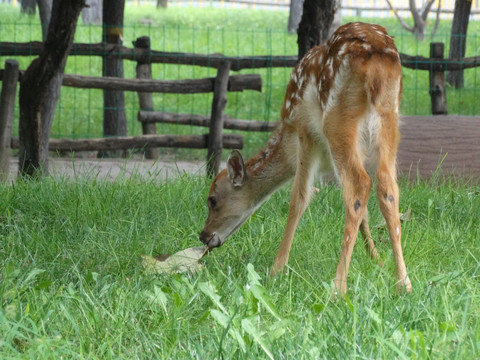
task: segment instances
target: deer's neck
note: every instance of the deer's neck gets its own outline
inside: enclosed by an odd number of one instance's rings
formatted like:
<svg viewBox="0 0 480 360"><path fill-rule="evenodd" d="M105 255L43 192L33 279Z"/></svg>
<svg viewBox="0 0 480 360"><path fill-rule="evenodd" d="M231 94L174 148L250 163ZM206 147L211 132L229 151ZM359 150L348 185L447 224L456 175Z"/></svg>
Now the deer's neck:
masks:
<svg viewBox="0 0 480 360"><path fill-rule="evenodd" d="M282 122L277 129L271 136L263 149L246 163L247 172L254 195L254 202L259 205L269 198L272 194L288 181L294 177L295 171L296 146L291 144L294 137L285 128Z"/></svg>

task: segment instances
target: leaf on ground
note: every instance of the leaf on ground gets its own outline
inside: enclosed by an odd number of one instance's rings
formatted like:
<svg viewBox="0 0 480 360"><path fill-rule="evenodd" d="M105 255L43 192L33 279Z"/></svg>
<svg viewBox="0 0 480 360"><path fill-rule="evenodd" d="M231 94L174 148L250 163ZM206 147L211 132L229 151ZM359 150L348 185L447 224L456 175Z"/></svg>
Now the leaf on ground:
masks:
<svg viewBox="0 0 480 360"><path fill-rule="evenodd" d="M155 274L170 274L188 272L195 272L203 268L199 261L205 254L209 247L192 247L180 251L170 256L166 255L161 255L154 257L146 255L141 255L142 259L142 265L148 273Z"/></svg>
<svg viewBox="0 0 480 360"><path fill-rule="evenodd" d="M402 222L406 222L410 221L411 217L411 211L412 211L410 207L405 213L400 213L400 219Z"/></svg>

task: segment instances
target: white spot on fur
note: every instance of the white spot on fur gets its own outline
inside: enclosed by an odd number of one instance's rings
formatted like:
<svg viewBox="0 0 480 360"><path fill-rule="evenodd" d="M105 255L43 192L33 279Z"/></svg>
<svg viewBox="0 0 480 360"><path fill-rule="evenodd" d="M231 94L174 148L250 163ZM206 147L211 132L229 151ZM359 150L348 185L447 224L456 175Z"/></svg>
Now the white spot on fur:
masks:
<svg viewBox="0 0 480 360"><path fill-rule="evenodd" d="M371 51L371 46L370 44L362 43L362 47L367 51Z"/></svg>
<svg viewBox="0 0 480 360"><path fill-rule="evenodd" d="M291 79L295 84L297 81L297 75L295 71L294 70L291 74Z"/></svg>
<svg viewBox="0 0 480 360"><path fill-rule="evenodd" d="M302 120L306 121L311 134L318 139L323 141L323 114L322 109L320 105L319 98L319 93L317 85L314 81L309 81L305 87L305 90L303 94L303 100L300 104L297 109L297 116L302 118Z"/></svg>
<svg viewBox="0 0 480 360"><path fill-rule="evenodd" d="M303 84L305 78L303 77L305 76L301 76L298 81L298 87L301 88Z"/></svg>
<svg viewBox="0 0 480 360"><path fill-rule="evenodd" d="M291 103L289 99L287 99L285 105L286 109L289 110L291 105Z"/></svg>
<svg viewBox="0 0 480 360"><path fill-rule="evenodd" d="M350 237L351 236L347 235L345 242L348 242L350 238Z"/></svg>
<svg viewBox="0 0 480 360"><path fill-rule="evenodd" d="M396 231L397 237L400 233L400 228L398 227L397 226Z"/></svg>
<svg viewBox="0 0 480 360"><path fill-rule="evenodd" d="M399 98L400 97L396 96L394 98L394 105L395 111L398 115L399 109ZM395 90L394 93L397 94L399 93L400 89L400 79L396 82L395 86Z"/></svg>
<svg viewBox="0 0 480 360"><path fill-rule="evenodd" d="M325 113L328 113L332 108L338 104L339 98L340 93L348 82L349 77L350 73L348 66L348 56L343 59L342 65L341 63L338 70L334 78L333 84L329 91L329 93L325 107Z"/></svg>
<svg viewBox="0 0 480 360"><path fill-rule="evenodd" d="M344 43L341 47L338 53L338 56L341 57L345 54L347 46L347 43Z"/></svg>

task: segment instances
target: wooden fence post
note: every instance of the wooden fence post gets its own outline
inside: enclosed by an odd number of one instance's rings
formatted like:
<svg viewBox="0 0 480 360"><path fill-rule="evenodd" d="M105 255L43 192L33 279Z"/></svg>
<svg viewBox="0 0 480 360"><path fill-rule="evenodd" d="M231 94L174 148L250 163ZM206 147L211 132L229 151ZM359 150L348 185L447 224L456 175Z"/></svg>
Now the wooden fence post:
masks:
<svg viewBox="0 0 480 360"><path fill-rule="evenodd" d="M221 161L222 149L222 134L224 122L224 118L223 114L227 102L226 98L229 76L231 65L231 61L223 61L218 68L217 76L215 80L214 93L212 104L211 119L209 129L207 164L207 175L210 177L214 177L218 172Z"/></svg>
<svg viewBox="0 0 480 360"><path fill-rule="evenodd" d="M432 108L432 115L446 114L448 113L447 108L447 104L445 88L445 70L435 71L429 70L430 86L430 92ZM430 58L435 59L444 59L444 43L430 43Z"/></svg>
<svg viewBox="0 0 480 360"><path fill-rule="evenodd" d="M5 62L5 69L3 77L2 88L0 98L0 181L4 182L8 180L9 174L9 165L11 149L11 137L14 112L14 108L16 96L16 91L19 73L19 63L15 60L7 59Z"/></svg>
<svg viewBox="0 0 480 360"><path fill-rule="evenodd" d="M136 77L139 79L147 79L152 80L152 65L148 58L144 59L140 58L137 63L136 72ZM146 92L138 92L139 106L141 110L148 111L152 111L154 110L152 93ZM137 38L138 39L132 43L136 49L149 50L151 49L150 37L145 36ZM142 122L142 133L145 135L156 134L156 124L148 122ZM158 158L159 154L158 148L147 148L145 151L145 158L150 159L154 159Z"/></svg>

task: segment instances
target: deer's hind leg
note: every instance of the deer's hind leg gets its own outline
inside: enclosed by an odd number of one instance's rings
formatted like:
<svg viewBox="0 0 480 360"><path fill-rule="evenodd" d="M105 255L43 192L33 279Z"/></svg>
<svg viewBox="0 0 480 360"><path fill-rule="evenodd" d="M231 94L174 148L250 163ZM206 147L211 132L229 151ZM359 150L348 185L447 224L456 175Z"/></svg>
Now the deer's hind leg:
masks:
<svg viewBox="0 0 480 360"><path fill-rule="evenodd" d="M377 172L377 196L382 214L384 216L389 234L395 265L395 269L397 284L397 291L401 293L404 289L407 293L411 291L411 283L407 273L402 251L401 242L401 226L399 214L399 191L396 179L396 174L395 161L397 148L397 144L399 140L398 130L384 125L379 132L379 162ZM396 114L383 114L384 124L396 124L396 119L388 119Z"/></svg>
<svg viewBox="0 0 480 360"><path fill-rule="evenodd" d="M366 209L362 220L360 226L360 231L362 235L364 240L364 244L368 255L370 256L372 260L380 266L383 266L383 262L380 257L377 250L372 236L370 230L368 220L369 219L368 214L368 209Z"/></svg>
<svg viewBox="0 0 480 360"><path fill-rule="evenodd" d="M350 261L360 226L367 218L367 205L372 183L363 165L362 159L357 146L358 136L358 125L362 118L361 113L345 113L343 109L336 108L329 116L325 123L324 129L329 145L333 161L342 187L345 212L345 222L341 252L334 281L336 291L343 296L345 292ZM369 235L368 225L363 224L362 230ZM367 242L367 248L371 251L372 242Z"/></svg>

